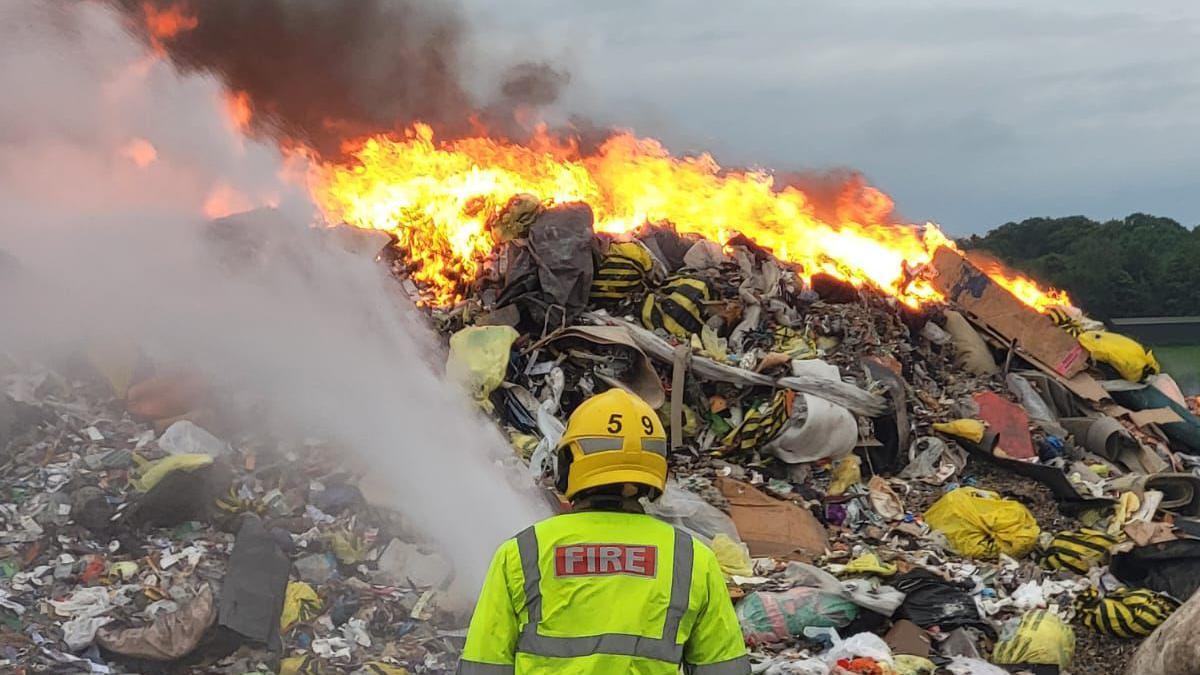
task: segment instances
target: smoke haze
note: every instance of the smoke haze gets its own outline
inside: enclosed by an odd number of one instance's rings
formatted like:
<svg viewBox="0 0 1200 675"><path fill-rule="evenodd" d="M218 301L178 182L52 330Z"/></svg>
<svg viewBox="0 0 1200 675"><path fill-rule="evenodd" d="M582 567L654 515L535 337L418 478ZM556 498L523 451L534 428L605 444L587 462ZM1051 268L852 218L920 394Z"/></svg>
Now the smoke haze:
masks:
<svg viewBox="0 0 1200 675"><path fill-rule="evenodd" d="M307 143L325 156L336 155L344 140L365 134L399 130L418 120L433 125L444 138L471 132L479 122L498 132L516 135L521 129L518 116L527 107L553 104L569 77L545 64L524 62L508 67L490 62L477 65L489 71L500 84L491 103L474 102L464 83L464 49L468 31L455 3L412 0L254 0L211 0L183 3L178 0L109 0L123 12L128 26L148 41L153 41L146 27L147 12L183 11L196 20L160 44L182 70L215 74L233 91L246 93L253 106L255 131Z"/></svg>
<svg viewBox="0 0 1200 675"><path fill-rule="evenodd" d="M465 585L476 590L495 544L541 515L536 499L506 482L494 459L510 453L507 442L434 369L440 359L430 330L376 264L335 247L325 232L308 227L315 214L303 189L287 178L303 168L288 164L273 145L244 140L222 112L222 84L210 76L179 74L166 60L149 58L111 8L93 3L4 3L0 11L0 87L23 95L0 98L0 249L19 260L20 272L0 277L0 350L40 354L73 347L92 337L127 335L180 363L197 365L216 380L264 398L272 421L296 433L332 439L354 449L356 462L387 482L387 505L400 511L444 545ZM266 205L277 206L275 218L261 213L246 221L246 237L260 242L253 256L242 259L214 241L201 213L216 215ZM231 11L238 3L211 3Z"/></svg>

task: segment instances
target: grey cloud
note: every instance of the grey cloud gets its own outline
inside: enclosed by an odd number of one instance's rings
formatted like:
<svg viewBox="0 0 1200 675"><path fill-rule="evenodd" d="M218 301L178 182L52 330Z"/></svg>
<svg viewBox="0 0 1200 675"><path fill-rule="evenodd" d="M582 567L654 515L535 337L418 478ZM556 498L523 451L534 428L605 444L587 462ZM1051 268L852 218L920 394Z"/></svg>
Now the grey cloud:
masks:
<svg viewBox="0 0 1200 675"><path fill-rule="evenodd" d="M771 166L783 170L844 166L860 169L895 198L901 211L913 219L935 219L956 235L986 229L1011 218L1076 213L1108 218L1142 210L1172 217L1190 225L1200 221L1200 202L1186 186L1200 170L1200 127L1194 112L1200 102L1200 4L1175 0L1135 5L1115 0L1072 0L1052 5L1026 0L966 3L938 0L783 3L761 0L733 3L654 2L568 3L541 1L489 11L482 0L463 0L482 43L512 38L512 30L570 60L571 80L562 108L662 139L676 151L712 150L723 163Z"/></svg>

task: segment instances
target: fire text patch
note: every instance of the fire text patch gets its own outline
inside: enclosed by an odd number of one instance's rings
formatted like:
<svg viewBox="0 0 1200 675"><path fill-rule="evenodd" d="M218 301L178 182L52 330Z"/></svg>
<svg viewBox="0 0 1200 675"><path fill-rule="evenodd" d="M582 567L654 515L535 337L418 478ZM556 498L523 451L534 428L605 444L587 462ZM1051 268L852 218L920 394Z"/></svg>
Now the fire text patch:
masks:
<svg viewBox="0 0 1200 675"><path fill-rule="evenodd" d="M625 575L655 577L657 569L657 547L645 545L592 544L580 544L555 547L555 572L557 577L584 576Z"/></svg>

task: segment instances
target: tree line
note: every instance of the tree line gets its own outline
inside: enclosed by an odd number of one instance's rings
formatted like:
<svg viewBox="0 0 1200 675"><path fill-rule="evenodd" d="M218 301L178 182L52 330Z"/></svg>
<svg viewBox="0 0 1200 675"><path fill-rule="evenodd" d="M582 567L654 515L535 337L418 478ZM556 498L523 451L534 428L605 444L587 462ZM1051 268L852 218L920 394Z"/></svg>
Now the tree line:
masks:
<svg viewBox="0 0 1200 675"><path fill-rule="evenodd" d="M1098 222L1082 216L1058 218L1035 218L1005 224L982 236L974 235L958 242L964 249L980 249L1034 278L1069 292L1077 305L1095 319L1143 316L1183 316L1200 315L1200 226L1190 230L1174 220L1135 212L1124 219Z"/></svg>

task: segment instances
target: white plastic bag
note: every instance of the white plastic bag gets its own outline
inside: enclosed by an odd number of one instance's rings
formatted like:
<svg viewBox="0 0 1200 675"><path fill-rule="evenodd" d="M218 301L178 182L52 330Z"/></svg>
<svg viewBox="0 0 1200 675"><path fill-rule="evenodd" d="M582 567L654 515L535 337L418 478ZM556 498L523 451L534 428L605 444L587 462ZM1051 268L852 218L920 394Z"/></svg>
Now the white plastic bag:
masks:
<svg viewBox="0 0 1200 675"><path fill-rule="evenodd" d="M535 480L539 479L548 472L553 470L556 449L565 429L565 425L544 407L539 406L536 411L537 425L542 438L531 455L529 467L531 473Z"/></svg>
<svg viewBox="0 0 1200 675"><path fill-rule="evenodd" d="M680 487L677 482L669 480L662 496L653 502L642 500L647 513L672 524L678 526L710 543L717 534L724 534L736 542L741 542L737 529L730 517L695 494Z"/></svg>
<svg viewBox="0 0 1200 675"><path fill-rule="evenodd" d="M158 440L158 446L170 455L201 454L217 457L231 453L230 446L203 428L187 420L181 420L171 425Z"/></svg>
<svg viewBox="0 0 1200 675"><path fill-rule="evenodd" d="M872 633L863 632L841 641L835 642L831 650L822 656L827 664L833 664L842 659L852 659L858 657L871 658L878 662L890 665L893 661L891 649L882 638Z"/></svg>

